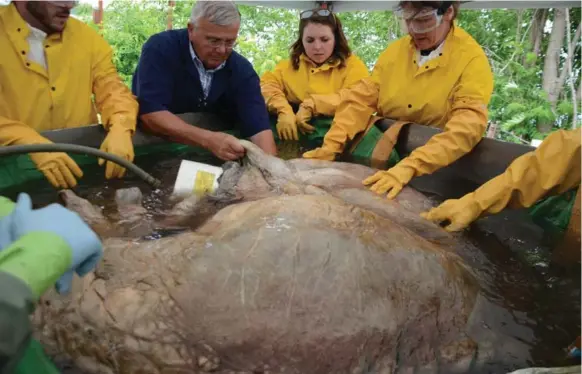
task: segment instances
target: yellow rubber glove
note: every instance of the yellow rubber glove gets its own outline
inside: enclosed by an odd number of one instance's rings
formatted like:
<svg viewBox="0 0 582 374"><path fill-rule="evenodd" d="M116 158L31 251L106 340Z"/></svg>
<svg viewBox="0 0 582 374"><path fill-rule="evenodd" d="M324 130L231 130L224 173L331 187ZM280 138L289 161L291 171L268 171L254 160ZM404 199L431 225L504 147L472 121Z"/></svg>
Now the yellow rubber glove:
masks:
<svg viewBox="0 0 582 374"><path fill-rule="evenodd" d="M459 199L451 199L447 200L437 207L433 208L428 212L421 213L421 216L426 219L438 223L448 220L448 222L444 229L449 232L459 231L465 228L479 217L484 212L475 199L474 193L470 193Z"/></svg>
<svg viewBox="0 0 582 374"><path fill-rule="evenodd" d="M68 189L76 186L77 182L76 178L80 178L84 175L81 170L74 160L65 153L59 152L52 153L48 152L44 153L30 153L29 155L38 170L42 172L50 183L56 188ZM4 117L0 117L0 145L7 145L52 144L52 142L30 127L20 122L11 120Z"/></svg>
<svg viewBox="0 0 582 374"><path fill-rule="evenodd" d="M297 127L295 119L295 115L291 112L292 113L286 112L279 113L277 122L276 126L278 134L280 139L285 140L298 140L298 136Z"/></svg>
<svg viewBox="0 0 582 374"><path fill-rule="evenodd" d="M56 188L69 189L75 187L77 184L77 178L81 178L83 174L81 170L74 160L65 153L59 152L54 153L30 153L29 156L35 164L38 170L42 172L50 183Z"/></svg>
<svg viewBox="0 0 582 374"><path fill-rule="evenodd" d="M309 159L314 159L330 161L335 161L337 154L334 152L329 150L324 147L320 147L304 153L301 157Z"/></svg>
<svg viewBox="0 0 582 374"><path fill-rule="evenodd" d="M450 221L449 225L444 228L448 231L457 231L466 227L476 219L487 214L496 214L507 207L514 208L529 208L540 199L550 194L560 194L580 185L581 173L581 128L574 130L558 130L549 135L535 151L526 153L514 160L502 174L490 180L473 192L466 195L459 199L452 199L444 202L439 206L421 214L425 218L435 222Z"/></svg>
<svg viewBox="0 0 582 374"><path fill-rule="evenodd" d="M132 130L122 127L112 126L109 130L107 135L102 144L100 150L120 157L129 161L133 161L134 157L134 149L132 141ZM105 175L106 179L117 178L121 178L125 175L126 169L119 165L108 160L106 164ZM100 166L104 164L105 160L99 157L98 163Z"/></svg>
<svg viewBox="0 0 582 374"><path fill-rule="evenodd" d="M313 99L308 98L301 103L297 112L295 116L297 126L299 130L302 134L311 133L315 131L315 127L309 124L309 122L313 116L313 112L314 104Z"/></svg>
<svg viewBox="0 0 582 374"><path fill-rule="evenodd" d="M277 70L274 72L266 72L261 79L261 91L266 103L269 113L276 113L278 116L278 120L276 126L279 138L283 140L298 140L297 126L293 110L286 97L283 87L281 72Z"/></svg>
<svg viewBox="0 0 582 374"><path fill-rule="evenodd" d="M386 171L379 171L373 175L365 179L362 183L365 185L369 185L373 184L370 188L370 190L379 194L387 193L387 198L392 199L398 195L403 188L413 177L415 173L414 169L407 166L401 166L397 165Z"/></svg>

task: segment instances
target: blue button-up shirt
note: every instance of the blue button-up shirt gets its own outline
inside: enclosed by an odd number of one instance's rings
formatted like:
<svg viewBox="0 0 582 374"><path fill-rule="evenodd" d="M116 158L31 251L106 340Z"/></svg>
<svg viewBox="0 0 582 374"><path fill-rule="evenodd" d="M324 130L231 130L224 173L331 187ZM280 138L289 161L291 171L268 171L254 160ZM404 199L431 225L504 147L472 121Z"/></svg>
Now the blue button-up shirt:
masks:
<svg viewBox="0 0 582 374"><path fill-rule="evenodd" d="M235 129L239 129L242 137L250 137L262 131L271 129L266 105L261 92L259 77L248 60L234 51L220 68L201 71L191 53L187 29L165 31L151 36L142 47L142 52L132 82L132 91L139 101L139 116L158 111L169 111L175 114L198 112L210 112L220 116ZM206 76L211 73L210 79Z"/></svg>

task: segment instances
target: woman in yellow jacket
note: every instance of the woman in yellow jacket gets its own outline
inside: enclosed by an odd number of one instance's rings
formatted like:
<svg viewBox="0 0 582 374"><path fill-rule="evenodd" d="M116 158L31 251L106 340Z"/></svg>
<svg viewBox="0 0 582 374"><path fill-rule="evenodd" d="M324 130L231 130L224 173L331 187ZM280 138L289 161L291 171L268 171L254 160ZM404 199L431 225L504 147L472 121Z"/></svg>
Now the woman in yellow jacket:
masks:
<svg viewBox="0 0 582 374"><path fill-rule="evenodd" d="M469 34L453 23L459 8L458 2L444 1L401 1L398 12L409 33L386 48L379 58L370 77L362 80L349 89L340 91L341 100L332 126L326 135L322 147L304 154L305 158L332 160L343 151L346 144L380 117L402 120L437 127L444 130L387 171L381 171L363 181L367 185L373 184L371 190L381 194L388 193L388 198L394 198L413 177L431 173L450 164L471 150L480 141L486 128L488 115L487 108L493 89L493 76L489 62L483 50ZM319 105L315 99L315 114Z"/></svg>
<svg viewBox="0 0 582 374"><path fill-rule="evenodd" d="M305 100L308 95L322 95L321 100L326 100L325 96L336 93L363 78L369 76L368 70L364 63L356 56L352 54L342 29L341 21L330 11L326 9L316 9L302 12L300 16L299 37L291 47L290 59L281 61L272 72L266 72L261 78L261 87L269 112L277 115L277 133L282 140L298 140L298 123L302 132L312 132L315 128L302 121L297 120L292 106L297 106ZM335 106L328 112L319 114L333 115Z"/></svg>

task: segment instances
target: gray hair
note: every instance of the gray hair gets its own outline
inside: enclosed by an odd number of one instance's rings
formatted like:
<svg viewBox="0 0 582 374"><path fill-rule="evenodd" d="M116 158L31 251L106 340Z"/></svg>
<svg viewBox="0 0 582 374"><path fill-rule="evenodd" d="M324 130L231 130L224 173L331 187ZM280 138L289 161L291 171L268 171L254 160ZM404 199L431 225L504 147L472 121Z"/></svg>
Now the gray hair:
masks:
<svg viewBox="0 0 582 374"><path fill-rule="evenodd" d="M228 26L240 22L241 17L237 7L233 1L219 1L197 0L191 12L190 23L195 25L200 18L206 18L210 23L221 26Z"/></svg>

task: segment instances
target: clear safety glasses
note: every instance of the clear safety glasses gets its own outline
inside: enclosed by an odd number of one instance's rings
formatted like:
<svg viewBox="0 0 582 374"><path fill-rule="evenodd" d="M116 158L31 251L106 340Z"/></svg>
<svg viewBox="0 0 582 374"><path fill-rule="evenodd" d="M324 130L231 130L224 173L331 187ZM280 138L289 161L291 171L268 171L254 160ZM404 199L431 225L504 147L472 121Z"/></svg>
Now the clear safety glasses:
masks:
<svg viewBox="0 0 582 374"><path fill-rule="evenodd" d="M434 30L439 27L442 21L442 15L436 9L416 11L418 10L403 10L399 9L394 12L399 18L405 22L408 29L413 32L418 33L427 33Z"/></svg>

